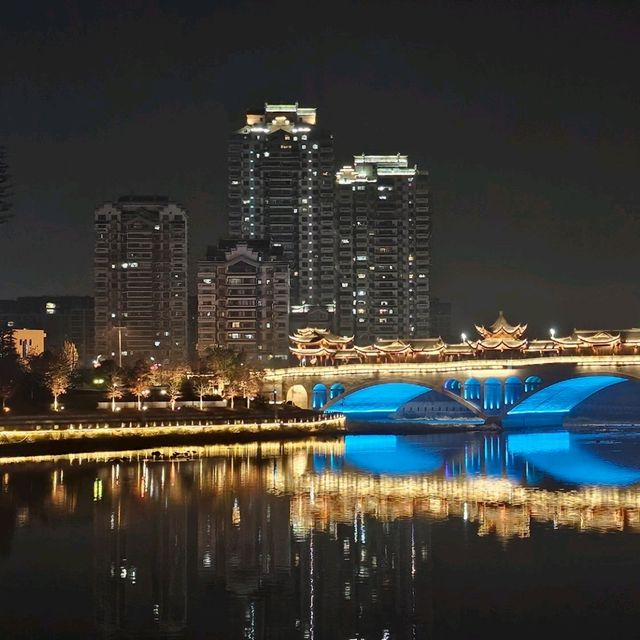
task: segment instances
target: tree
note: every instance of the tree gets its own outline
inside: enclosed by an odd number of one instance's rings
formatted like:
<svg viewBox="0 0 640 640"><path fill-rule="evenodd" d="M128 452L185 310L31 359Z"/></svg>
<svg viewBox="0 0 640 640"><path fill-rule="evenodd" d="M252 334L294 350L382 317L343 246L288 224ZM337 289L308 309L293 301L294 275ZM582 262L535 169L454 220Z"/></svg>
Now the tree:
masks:
<svg viewBox="0 0 640 640"><path fill-rule="evenodd" d="M73 372L77 369L79 361L79 355L76 346L73 342L65 340L63 344L62 350L67 361L71 367Z"/></svg>
<svg viewBox="0 0 640 640"><path fill-rule="evenodd" d="M47 352L41 355L43 367L43 380L45 385L53 396L54 400L53 408L55 412L59 410L58 400L59 396L65 394L72 383L73 365L64 349L52 352Z"/></svg>
<svg viewBox="0 0 640 640"><path fill-rule="evenodd" d="M234 410L234 402L237 395L241 393L240 388L238 383L235 379L229 381L223 388L223 396L225 399L230 401L230 408Z"/></svg>
<svg viewBox="0 0 640 640"><path fill-rule="evenodd" d="M8 165L6 161L6 152L4 147L0 146L0 225L7 222L12 217L10 213L11 205L11 190L10 179L8 169Z"/></svg>
<svg viewBox="0 0 640 640"><path fill-rule="evenodd" d="M213 382L211 377L204 375L202 375L197 378L193 384L194 392L198 395L199 399L199 407L202 412L203 409L203 397L207 395L211 395L213 391Z"/></svg>
<svg viewBox="0 0 640 640"><path fill-rule="evenodd" d="M242 365L243 355L232 349L225 347L216 346L208 348L200 362L200 366L202 373L209 373L214 376L218 385L224 391L224 387L229 384L238 375L238 371Z"/></svg>
<svg viewBox="0 0 640 640"><path fill-rule="evenodd" d="M250 367L242 367L239 372L237 383L239 391L246 400L247 408L250 408L250 402L251 398L259 394L262 387L262 383L265 376L265 372L261 370L257 370Z"/></svg>
<svg viewBox="0 0 640 640"><path fill-rule="evenodd" d="M128 383L127 385L132 394L136 396L138 410L142 410L141 398L149 389L151 383L152 375L149 365L143 360L138 360L128 372Z"/></svg>
<svg viewBox="0 0 640 640"><path fill-rule="evenodd" d="M7 402L16 392L24 372L20 362L19 356L15 346L15 340L12 330L4 330L0 332L0 397L2 401L2 409L5 410Z"/></svg>
<svg viewBox="0 0 640 640"><path fill-rule="evenodd" d="M187 374L186 367L178 366L173 368L166 370L166 383L167 391L171 404L171 409L175 411L175 404L177 399L181 396L183 384Z"/></svg>
<svg viewBox="0 0 640 640"><path fill-rule="evenodd" d="M114 413L115 411L115 401L123 397L124 393L124 377L121 370L115 370L108 374L105 380L107 396L111 401L111 408Z"/></svg>

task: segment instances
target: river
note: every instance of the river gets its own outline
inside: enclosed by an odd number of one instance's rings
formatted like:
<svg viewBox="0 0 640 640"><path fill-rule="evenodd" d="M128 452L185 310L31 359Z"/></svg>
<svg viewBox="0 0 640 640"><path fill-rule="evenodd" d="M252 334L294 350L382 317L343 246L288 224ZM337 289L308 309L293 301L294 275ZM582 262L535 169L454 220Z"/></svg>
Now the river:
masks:
<svg viewBox="0 0 640 640"><path fill-rule="evenodd" d="M456 638L637 636L640 608L640 431L608 429L599 431L496 434L464 433L417 436L358 435L333 440L174 448L169 449L0 460L0 638L20 639L141 638L367 640Z"/></svg>

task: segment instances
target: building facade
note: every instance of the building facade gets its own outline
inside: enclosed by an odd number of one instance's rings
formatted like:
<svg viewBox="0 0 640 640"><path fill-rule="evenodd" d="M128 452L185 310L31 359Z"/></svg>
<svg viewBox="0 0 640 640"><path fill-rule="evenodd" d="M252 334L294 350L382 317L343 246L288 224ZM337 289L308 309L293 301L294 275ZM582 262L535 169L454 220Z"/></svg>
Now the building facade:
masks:
<svg viewBox="0 0 640 640"><path fill-rule="evenodd" d="M399 154L390 156L363 155L354 157L354 164L337 171L336 190L337 265L336 312L336 329L338 334L354 336L358 344L367 344L382 339L430 337L430 309L429 300L431 219L428 174L408 165L408 156Z"/></svg>
<svg viewBox="0 0 640 640"><path fill-rule="evenodd" d="M210 347L218 345L244 352L249 359L288 358L289 268L282 257L271 253L265 241L221 242L219 247L208 251L207 259L199 262L198 279L198 352L203 353Z"/></svg>
<svg viewBox="0 0 640 640"><path fill-rule="evenodd" d="M265 104L264 108L247 112L245 125L231 135L228 154L229 180L229 237L238 240L267 240L276 249L281 249L283 257L291 267L291 302L294 311L305 310L318 305L333 307L335 282L334 251L334 156L332 135L318 127L316 109L302 107L296 104Z"/></svg>
<svg viewBox="0 0 640 640"><path fill-rule="evenodd" d="M183 362L187 359L187 247L188 228L187 211L167 198L159 196L128 196L98 208L95 213L95 356L115 359L117 363L130 364L142 358L165 364Z"/></svg>
<svg viewBox="0 0 640 640"><path fill-rule="evenodd" d="M47 349L61 349L66 341L72 342L77 348L80 364L87 367L94 356L94 299L90 296L27 296L11 300L0 300L0 327L38 327L43 329L47 337Z"/></svg>
<svg viewBox="0 0 640 640"><path fill-rule="evenodd" d="M45 351L45 343L46 333L41 329L36 329L14 328L13 335L16 352L23 361L27 361L29 357L40 355Z"/></svg>

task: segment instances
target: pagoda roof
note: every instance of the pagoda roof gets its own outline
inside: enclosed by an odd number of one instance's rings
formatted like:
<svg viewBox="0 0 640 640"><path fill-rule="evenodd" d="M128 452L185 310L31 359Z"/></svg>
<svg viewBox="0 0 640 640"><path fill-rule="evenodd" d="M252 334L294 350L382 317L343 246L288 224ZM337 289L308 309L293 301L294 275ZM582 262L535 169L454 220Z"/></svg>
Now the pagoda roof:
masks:
<svg viewBox="0 0 640 640"><path fill-rule="evenodd" d="M493 337L477 341L475 348L479 350L490 351L523 350L527 345L527 340L523 339L507 337L507 338L502 337L494 338Z"/></svg>
<svg viewBox="0 0 640 640"><path fill-rule="evenodd" d="M506 319L502 310L501 310L496 320L487 329L483 326L474 325L479 334L484 338L491 338L508 337L519 338L523 335L527 328L527 324L511 325Z"/></svg>
<svg viewBox="0 0 640 640"><path fill-rule="evenodd" d="M297 330L295 334L289 336L291 341L298 344L307 344L318 343L342 345L352 343L355 337L340 336L336 335L325 329L307 327L302 329Z"/></svg>

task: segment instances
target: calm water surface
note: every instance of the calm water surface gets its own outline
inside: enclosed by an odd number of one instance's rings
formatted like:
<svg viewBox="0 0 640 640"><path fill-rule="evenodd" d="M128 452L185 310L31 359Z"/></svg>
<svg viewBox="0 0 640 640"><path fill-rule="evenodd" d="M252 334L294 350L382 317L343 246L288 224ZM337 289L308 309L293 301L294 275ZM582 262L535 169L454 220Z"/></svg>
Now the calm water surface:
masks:
<svg viewBox="0 0 640 640"><path fill-rule="evenodd" d="M511 435L349 436L346 440L191 448L193 459L153 460L149 451L1 461L0 531L0 638L145 638L373 640L437 638L565 637L640 636L640 432L614 431L599 433L528 433Z"/></svg>

